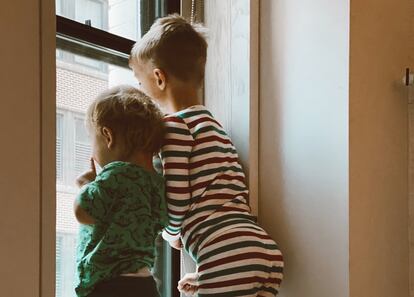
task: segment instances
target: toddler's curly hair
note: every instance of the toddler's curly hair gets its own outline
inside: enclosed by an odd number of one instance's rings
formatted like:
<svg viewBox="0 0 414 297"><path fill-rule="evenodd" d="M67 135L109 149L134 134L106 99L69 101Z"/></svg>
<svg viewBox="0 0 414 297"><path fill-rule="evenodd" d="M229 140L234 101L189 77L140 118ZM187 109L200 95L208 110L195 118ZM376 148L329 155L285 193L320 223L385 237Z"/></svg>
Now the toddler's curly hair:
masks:
<svg viewBox="0 0 414 297"><path fill-rule="evenodd" d="M136 151L149 152L154 154L158 152L161 148L165 133L165 129L163 121L163 114L155 103L147 96L136 88L126 85L121 85L112 88L102 93L93 101L88 110L86 119L87 123L99 133L101 127L107 127L113 132L116 142L123 143L125 150L125 156L129 156Z"/></svg>

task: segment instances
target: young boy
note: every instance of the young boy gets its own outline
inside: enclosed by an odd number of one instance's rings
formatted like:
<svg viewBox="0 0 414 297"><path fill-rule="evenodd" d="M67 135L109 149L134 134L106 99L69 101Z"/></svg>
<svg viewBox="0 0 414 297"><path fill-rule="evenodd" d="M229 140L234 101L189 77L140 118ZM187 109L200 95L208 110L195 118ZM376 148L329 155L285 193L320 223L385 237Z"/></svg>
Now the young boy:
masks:
<svg viewBox="0 0 414 297"><path fill-rule="evenodd" d="M169 225L163 233L163 237L175 248L185 248L197 263L197 273L185 277L178 285L180 291L191 294L197 292L198 296L275 296L278 292L279 286L282 279L283 259L278 247L265 231L255 223L247 203L248 192L242 168L239 162L237 153L229 137L207 109L201 105L200 90L204 74L206 60L207 44L198 27L193 26L176 14L158 20L134 47L131 53L130 65L144 92L157 101L168 115L164 119L167 131L164 144L161 150L161 156L167 188L167 197L169 217Z"/></svg>
<svg viewBox="0 0 414 297"><path fill-rule="evenodd" d="M155 172L152 165L153 154L159 151L165 131L161 112L149 98L134 88L126 86L119 86L102 93L90 106L87 113L87 127L92 141L93 157L90 170L81 175L76 182L81 188L74 205L76 219L81 223L79 237L77 256L77 270L78 282L75 289L78 297L133 297L145 291L145 296L159 296L155 282L149 269L154 265L155 251L155 238L168 223L167 209L165 199L164 179ZM102 171L96 176L94 161L102 167Z"/></svg>

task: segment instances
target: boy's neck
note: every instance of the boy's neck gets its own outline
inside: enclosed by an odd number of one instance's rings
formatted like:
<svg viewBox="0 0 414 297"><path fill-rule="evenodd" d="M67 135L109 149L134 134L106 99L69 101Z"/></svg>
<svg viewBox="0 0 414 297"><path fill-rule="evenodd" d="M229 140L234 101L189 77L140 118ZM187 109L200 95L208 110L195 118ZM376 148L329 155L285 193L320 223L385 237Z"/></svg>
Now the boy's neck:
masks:
<svg viewBox="0 0 414 297"><path fill-rule="evenodd" d="M166 113L174 113L192 106L201 104L202 101L201 88L196 88L188 85L179 86L174 88L168 89L167 92L166 97L162 105Z"/></svg>
<svg viewBox="0 0 414 297"><path fill-rule="evenodd" d="M106 158L104 162L99 166L103 167L112 162L118 161L131 163L139 166L151 172L155 172L155 170L153 166L153 156L151 153L147 153L139 151L134 153L129 157L123 157L122 154L115 154L110 157Z"/></svg>
<svg viewBox="0 0 414 297"><path fill-rule="evenodd" d="M133 154L126 160L125 161L142 167L148 171L153 172L155 172L155 170L153 166L153 155L150 153L141 152L137 152Z"/></svg>

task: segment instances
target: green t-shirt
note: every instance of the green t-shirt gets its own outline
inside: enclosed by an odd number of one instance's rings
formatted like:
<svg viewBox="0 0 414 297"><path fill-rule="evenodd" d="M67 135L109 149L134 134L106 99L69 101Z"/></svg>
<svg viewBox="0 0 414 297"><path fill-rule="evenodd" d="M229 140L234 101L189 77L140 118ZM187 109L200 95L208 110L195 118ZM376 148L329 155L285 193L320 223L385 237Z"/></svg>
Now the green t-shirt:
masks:
<svg viewBox="0 0 414 297"><path fill-rule="evenodd" d="M138 166L130 163L117 161L106 165L98 175L95 180L82 188L77 198L80 207L96 220L94 225L80 225L77 254L77 272L78 280L75 291L79 297L85 296L92 292L97 283L103 280L107 280L125 273L133 273L144 267L153 267L155 255L155 239L159 232L168 224L167 209L165 199L165 191L164 178L158 174L149 172Z"/></svg>

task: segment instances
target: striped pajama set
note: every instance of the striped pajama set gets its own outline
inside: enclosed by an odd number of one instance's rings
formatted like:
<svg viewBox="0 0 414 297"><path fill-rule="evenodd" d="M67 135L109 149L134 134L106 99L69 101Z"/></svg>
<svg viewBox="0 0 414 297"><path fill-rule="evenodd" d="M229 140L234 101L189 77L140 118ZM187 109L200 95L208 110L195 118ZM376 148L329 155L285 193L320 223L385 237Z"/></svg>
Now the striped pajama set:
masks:
<svg viewBox="0 0 414 297"><path fill-rule="evenodd" d="M161 159L166 180L166 187L169 218L169 225L163 232L164 239L171 241L181 238L184 247L197 263L198 281L198 296L228 297L233 296L276 296L283 276L283 260L281 252L276 244L263 229L256 224L248 205L248 191L245 181L245 177L234 146L221 126L204 106L197 105L165 117L165 122L167 131L165 141L161 151Z"/></svg>

